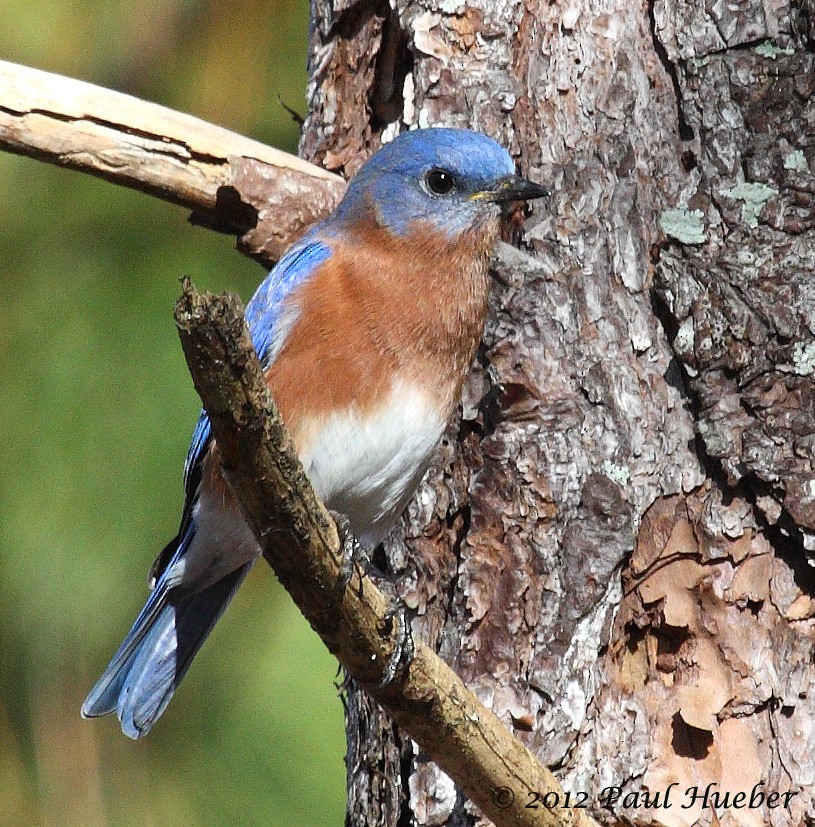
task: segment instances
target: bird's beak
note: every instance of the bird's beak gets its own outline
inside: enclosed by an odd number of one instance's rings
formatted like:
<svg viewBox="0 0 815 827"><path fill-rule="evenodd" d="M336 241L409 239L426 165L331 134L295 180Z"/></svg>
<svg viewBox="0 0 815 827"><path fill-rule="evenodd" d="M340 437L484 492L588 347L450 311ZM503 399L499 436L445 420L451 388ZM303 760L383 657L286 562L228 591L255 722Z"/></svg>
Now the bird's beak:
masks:
<svg viewBox="0 0 815 827"><path fill-rule="evenodd" d="M537 199L549 195L551 191L543 186L515 175L509 175L498 180L492 188L475 193L471 198L475 200L483 200L500 204Z"/></svg>

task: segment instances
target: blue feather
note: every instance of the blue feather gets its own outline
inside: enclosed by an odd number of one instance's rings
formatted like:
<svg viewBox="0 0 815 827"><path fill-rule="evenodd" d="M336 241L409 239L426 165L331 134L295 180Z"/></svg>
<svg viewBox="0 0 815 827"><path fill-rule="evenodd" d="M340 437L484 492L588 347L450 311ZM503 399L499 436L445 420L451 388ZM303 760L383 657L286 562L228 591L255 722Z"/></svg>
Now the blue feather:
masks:
<svg viewBox="0 0 815 827"><path fill-rule="evenodd" d="M247 306L245 315L254 346L262 365L267 369L275 358L287 331L281 331L279 323L285 299L313 273L316 268L330 257L331 251L325 243L314 238L316 227L285 254L261 284ZM200 465L208 450L211 438L211 427L206 411L202 410L194 430L184 469L185 513L193 503L200 480Z"/></svg>
<svg viewBox="0 0 815 827"><path fill-rule="evenodd" d="M306 281L317 268L331 256L331 250L324 242L315 238L316 228L287 252L260 286L247 306L245 314L255 349L262 364L266 369L275 360L288 330L281 330L281 317L285 301L294 290Z"/></svg>
<svg viewBox="0 0 815 827"><path fill-rule="evenodd" d="M96 717L116 711L124 733L133 739L145 735L165 709L193 658L252 566L251 561L198 592L184 587L182 560L196 533L194 510L201 481L203 463L212 439L211 425L206 412L202 411L194 430L184 469L185 504L178 536L159 556L150 574L155 585L145 605L119 649L83 704L83 717ZM258 356L266 366L275 358L287 331L279 329L284 300L330 255L330 248L315 238L313 231L286 254L259 287L247 308L246 316Z"/></svg>
<svg viewBox="0 0 815 827"><path fill-rule="evenodd" d="M164 711L197 652L252 566L251 561L202 591L190 593L174 588L166 581L173 564L168 566L122 645L83 704L82 715L87 718L117 712L124 734L134 739L146 735Z"/></svg>

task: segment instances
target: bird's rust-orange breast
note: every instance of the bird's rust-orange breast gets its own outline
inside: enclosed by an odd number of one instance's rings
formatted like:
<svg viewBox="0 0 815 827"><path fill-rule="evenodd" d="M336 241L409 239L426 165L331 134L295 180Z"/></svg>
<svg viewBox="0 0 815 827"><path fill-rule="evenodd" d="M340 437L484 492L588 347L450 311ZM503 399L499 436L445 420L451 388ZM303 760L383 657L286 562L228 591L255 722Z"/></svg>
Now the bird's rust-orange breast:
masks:
<svg viewBox="0 0 815 827"><path fill-rule="evenodd" d="M445 420L451 414L481 336L487 304L489 254L497 234L497 222L478 233L469 233L452 242L446 235L422 225L405 237L394 236L371 224L354 227L341 242L328 239L333 255L286 300L299 308L299 314L266 378L281 414L297 442L298 423L311 421L323 414L354 407L363 414L385 403L397 378L418 386L436 401Z"/></svg>

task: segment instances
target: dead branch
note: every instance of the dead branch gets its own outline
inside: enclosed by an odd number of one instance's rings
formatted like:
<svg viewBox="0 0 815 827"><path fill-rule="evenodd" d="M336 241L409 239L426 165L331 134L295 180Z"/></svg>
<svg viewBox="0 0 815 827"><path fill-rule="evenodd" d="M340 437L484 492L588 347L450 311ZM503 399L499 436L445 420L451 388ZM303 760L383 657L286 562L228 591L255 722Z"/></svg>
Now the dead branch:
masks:
<svg viewBox="0 0 815 827"><path fill-rule="evenodd" d="M343 179L301 159L193 117L124 94L65 77L0 60L0 148L84 172L154 195L192 210L195 222L240 236L239 249L269 265L309 226L332 211L345 189Z"/></svg>
<svg viewBox="0 0 815 827"><path fill-rule="evenodd" d="M355 574L347 589L339 590L340 545L335 526L310 486L266 386L243 317L241 302L236 296L199 295L187 279L174 314L187 361L197 389L210 417L226 474L270 565L327 647L358 682L371 685L380 680L394 644L385 636L387 600L369 579ZM585 811L558 807L547 810L536 797L551 793L562 804L566 799L556 779L502 724L494 713L483 706L452 670L427 647L417 643L415 659L386 689L370 693L455 781L463 792L497 825L562 827L595 824Z"/></svg>

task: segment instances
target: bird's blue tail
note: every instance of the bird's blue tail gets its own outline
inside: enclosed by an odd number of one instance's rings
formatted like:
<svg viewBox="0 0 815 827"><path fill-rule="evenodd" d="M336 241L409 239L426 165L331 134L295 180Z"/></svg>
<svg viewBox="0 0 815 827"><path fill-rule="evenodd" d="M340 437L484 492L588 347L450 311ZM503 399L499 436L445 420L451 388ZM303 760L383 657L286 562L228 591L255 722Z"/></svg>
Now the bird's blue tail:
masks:
<svg viewBox="0 0 815 827"><path fill-rule="evenodd" d="M253 562L249 562L203 590L196 592L170 586L161 578L130 631L109 665L82 705L82 715L86 718L102 716L116 711L124 734L134 739L146 734L162 714L194 657L251 567Z"/></svg>

